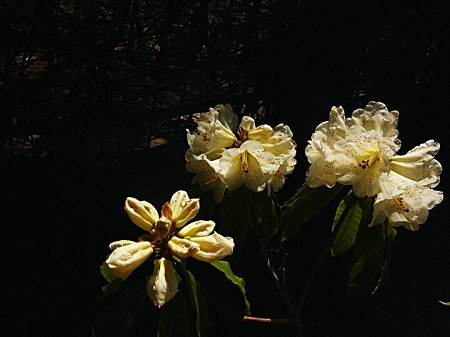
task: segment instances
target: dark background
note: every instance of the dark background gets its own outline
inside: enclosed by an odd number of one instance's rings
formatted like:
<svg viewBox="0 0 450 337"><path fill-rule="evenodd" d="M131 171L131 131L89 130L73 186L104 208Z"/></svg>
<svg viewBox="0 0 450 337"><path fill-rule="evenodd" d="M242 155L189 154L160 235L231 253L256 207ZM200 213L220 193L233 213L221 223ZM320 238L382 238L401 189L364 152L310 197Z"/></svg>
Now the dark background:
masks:
<svg viewBox="0 0 450 337"><path fill-rule="evenodd" d="M4 2L1 7L0 133L1 159L0 203L2 236L2 272L0 330L2 336L90 336L90 327L103 309L97 300L105 283L98 270L107 253L107 245L114 240L133 238L141 233L128 220L122 206L127 195L147 200L159 208L177 189L187 189L192 176L184 170L185 129L192 126L190 115L220 103L230 103L237 113L256 115L260 122L289 124L295 135L298 165L278 196L284 201L303 183L307 163L303 150L316 125L327 119L332 105L342 105L348 114L372 100L381 101L400 113L399 128L402 145L401 154L431 138L443 146L437 158L445 167L438 190L448 192L448 132L450 32L444 1L403 2L383 1L131 1L22 1ZM325 259L305 304L303 319L306 336L447 336L450 330L450 308L439 305L438 300L450 301L450 230L445 198L417 233L399 229L394 248L390 282L380 290L353 303L345 297L346 274L351 255ZM290 290L295 295L304 273L310 269L311 257L319 252L334 212L331 208L310 223L288 249L286 279ZM261 283L251 258L237 270L246 278L253 314L274 317L281 313L272 284ZM249 324L232 333L243 336L278 336L282 328ZM246 252L251 256L251 242Z"/></svg>

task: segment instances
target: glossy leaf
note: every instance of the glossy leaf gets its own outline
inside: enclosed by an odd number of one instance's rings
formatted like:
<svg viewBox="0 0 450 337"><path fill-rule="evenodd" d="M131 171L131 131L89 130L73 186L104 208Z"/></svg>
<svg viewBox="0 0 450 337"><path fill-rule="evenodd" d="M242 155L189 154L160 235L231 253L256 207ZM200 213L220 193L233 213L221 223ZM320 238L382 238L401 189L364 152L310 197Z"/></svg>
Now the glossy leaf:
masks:
<svg viewBox="0 0 450 337"><path fill-rule="evenodd" d="M344 186L337 183L333 188L322 186L314 189L309 187L305 184L295 193L293 197L286 202L280 220L280 230L281 234L280 239L281 244L289 240L296 235L303 225L305 223L311 219L321 211L326 206L343 190Z"/></svg>
<svg viewBox="0 0 450 337"><path fill-rule="evenodd" d="M158 328L157 337L170 337L174 336L183 337L189 337L189 329L187 307L183 294L183 290L179 289L176 295L161 308L161 313L160 320Z"/></svg>
<svg viewBox="0 0 450 337"><path fill-rule="evenodd" d="M355 241L358 230L360 224L363 211L352 191L340 202L340 203L336 211L333 227L333 231L336 225L343 215L345 216L331 247L331 252L332 256L337 256L345 252L353 246ZM344 210L348 211L344 214Z"/></svg>
<svg viewBox="0 0 450 337"><path fill-rule="evenodd" d="M388 282L389 278L389 265L391 260L392 254L392 248L397 232L393 226L387 222L382 226L384 226L385 240L385 259L378 282L377 286L375 288L372 293L375 293L379 288L383 286Z"/></svg>
<svg viewBox="0 0 450 337"><path fill-rule="evenodd" d="M368 288L374 286L378 275L380 275L385 259L385 235L383 226L368 227L373 213L373 198L366 198L361 201L360 205L363 209L361 220L355 242L355 247L354 256L350 267L349 278L347 286L347 291L350 297L356 297Z"/></svg>
<svg viewBox="0 0 450 337"><path fill-rule="evenodd" d="M446 302L440 301L438 302L442 304L445 306L450 306L450 302Z"/></svg>
<svg viewBox="0 0 450 337"><path fill-rule="evenodd" d="M250 304L246 297L245 280L235 275L231 269L230 264L226 261L217 261L212 263L211 264L211 265L223 273L228 280L229 280L238 287L243 296L245 304L245 313L246 315L250 315Z"/></svg>
<svg viewBox="0 0 450 337"><path fill-rule="evenodd" d="M234 263L239 260L244 247L249 227L253 226L251 211L251 191L244 185L234 191L226 190L222 201L219 208L220 213L222 220L217 230L221 235L233 237L235 245L233 254L226 259Z"/></svg>
<svg viewBox="0 0 450 337"><path fill-rule="evenodd" d="M205 336L207 330L211 322L210 321L208 313L208 307L206 301L201 294L197 283L194 276L191 272L187 270L185 266L185 262L181 262L176 265L177 269L182 276L185 283L184 284L188 293L190 301L190 306L191 306L195 316L195 336L200 337Z"/></svg>
<svg viewBox="0 0 450 337"><path fill-rule="evenodd" d="M102 295L101 299L103 302L106 298L106 297L118 291L122 283L123 279L114 277L111 273L109 268L106 263L105 261L100 267L100 269L101 273L105 279L108 283L108 284L102 287Z"/></svg>
<svg viewBox="0 0 450 337"><path fill-rule="evenodd" d="M253 215L256 223L259 224L264 244L267 244L272 237L276 234L278 230L279 220L279 214L278 207L275 202L272 196L269 196L265 191L257 193L253 192L251 201L252 205Z"/></svg>

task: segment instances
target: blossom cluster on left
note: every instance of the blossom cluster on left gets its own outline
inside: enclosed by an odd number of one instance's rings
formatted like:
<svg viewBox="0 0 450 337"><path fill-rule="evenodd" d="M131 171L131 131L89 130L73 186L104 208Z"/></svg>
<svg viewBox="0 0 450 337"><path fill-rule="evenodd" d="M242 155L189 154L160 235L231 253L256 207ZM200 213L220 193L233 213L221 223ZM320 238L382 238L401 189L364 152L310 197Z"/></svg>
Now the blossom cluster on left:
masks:
<svg viewBox="0 0 450 337"><path fill-rule="evenodd" d="M210 108L208 112L201 113L197 123L197 129L192 132L188 131L187 136L189 147L185 155L187 171L196 174L193 180L204 191L213 191L214 200L218 203L222 200L225 189L234 190L245 184L247 188L255 192L260 192L267 188L269 193L278 191L285 184L285 176L292 172L296 163L296 145L292 138L293 134L287 125L280 124L273 128L268 125L255 126L255 119L244 115L238 125L238 117L233 111L230 105L218 105L214 108Z"/></svg>
<svg viewBox="0 0 450 337"><path fill-rule="evenodd" d="M162 306L176 295L178 287L178 283L173 262L183 260L192 257L198 260L210 263L220 260L233 253L234 243L232 237L225 237L214 231L215 223L211 221L198 220L189 223L198 213L200 204L198 199L191 199L185 191L180 190L173 195L170 201L164 204L160 216L155 207L146 201L141 201L130 197L126 199L124 208L132 222L147 232L139 237L137 242L126 240L122 240L111 243L109 247L112 252L107 258L106 263L112 275L117 278L124 279L153 255L155 264L152 275L147 281L147 293L153 304L158 307Z"/></svg>

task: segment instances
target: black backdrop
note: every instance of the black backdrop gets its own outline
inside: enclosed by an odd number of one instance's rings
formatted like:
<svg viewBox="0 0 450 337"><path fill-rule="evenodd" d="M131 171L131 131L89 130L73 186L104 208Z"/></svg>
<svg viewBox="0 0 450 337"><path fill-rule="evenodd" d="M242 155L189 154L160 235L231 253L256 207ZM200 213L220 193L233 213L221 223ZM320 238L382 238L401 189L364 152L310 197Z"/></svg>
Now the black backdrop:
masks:
<svg viewBox="0 0 450 337"><path fill-rule="evenodd" d="M2 24L0 113L2 182L0 188L2 243L2 272L0 327L2 336L87 336L101 309L97 299L104 281L98 270L112 240L135 237L138 233L123 213L123 200L129 195L161 206L176 190L188 188L191 175L184 170L185 128L190 126L189 115L220 103L231 103L237 112L264 114L263 121L274 125L282 121L290 126L298 145L297 166L279 197L284 200L302 184L307 164L303 150L316 125L325 120L332 105L342 105L348 113L372 100L383 101L389 109L401 111L399 125L402 153L431 138L440 142L442 148L437 157L445 169L438 190L448 191L448 130L450 33L444 1L433 0L414 4L386 1L325 1L209 2L83 1L68 1L14 1L2 5ZM375 294L366 296L355 304L344 297L348 256L325 259L303 309L306 336L444 336L450 332L450 309L439 304L437 300L450 300L450 231L445 200L430 213L429 221L416 233L400 229L394 247L390 282ZM295 294L297 282L308 267L309 256L317 253L332 215L331 210L312 222L290 248L286 263L288 288ZM277 315L272 286L259 282L258 273L242 265L255 314ZM277 328L249 324L234 335L279 335ZM167 144L153 146L159 139Z"/></svg>

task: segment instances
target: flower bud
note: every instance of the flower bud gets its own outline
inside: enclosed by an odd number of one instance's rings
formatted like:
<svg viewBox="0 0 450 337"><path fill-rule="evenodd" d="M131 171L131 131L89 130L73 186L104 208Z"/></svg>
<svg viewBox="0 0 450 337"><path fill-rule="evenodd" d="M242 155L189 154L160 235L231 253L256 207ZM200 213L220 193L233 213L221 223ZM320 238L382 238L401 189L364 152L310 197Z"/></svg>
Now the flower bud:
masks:
<svg viewBox="0 0 450 337"><path fill-rule="evenodd" d="M153 251L150 242L146 241L141 242L136 242L122 246L122 247L115 248L106 261L107 264L110 269L112 275L118 278L125 278L129 276L132 272L144 262L146 261Z"/></svg>
<svg viewBox="0 0 450 337"><path fill-rule="evenodd" d="M165 258L163 256L160 260L156 260L154 269L153 274L149 279L147 285L147 293L151 301L155 306L159 308L173 298L177 294L178 285L174 268L172 262Z"/></svg>

